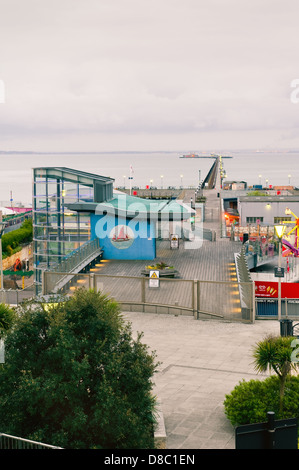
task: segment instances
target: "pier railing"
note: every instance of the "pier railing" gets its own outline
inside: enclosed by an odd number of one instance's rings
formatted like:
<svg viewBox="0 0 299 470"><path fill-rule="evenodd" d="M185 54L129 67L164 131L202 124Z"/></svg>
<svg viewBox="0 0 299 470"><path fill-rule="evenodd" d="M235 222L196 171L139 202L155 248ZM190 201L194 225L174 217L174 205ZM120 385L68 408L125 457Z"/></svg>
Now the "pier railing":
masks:
<svg viewBox="0 0 299 470"><path fill-rule="evenodd" d="M123 311L130 311L184 315L190 315L197 319L204 318L224 319L234 321L253 322L255 318L254 286L252 282L239 283L235 282L206 281L186 279L159 278L157 287L153 287L148 277L117 276L91 273L63 273L43 272L43 296L50 297L54 295L72 295L77 288L82 287L103 292L120 303ZM240 293L245 291L249 293L247 309L242 309ZM56 289L60 279L67 277L68 281L60 289Z"/></svg>

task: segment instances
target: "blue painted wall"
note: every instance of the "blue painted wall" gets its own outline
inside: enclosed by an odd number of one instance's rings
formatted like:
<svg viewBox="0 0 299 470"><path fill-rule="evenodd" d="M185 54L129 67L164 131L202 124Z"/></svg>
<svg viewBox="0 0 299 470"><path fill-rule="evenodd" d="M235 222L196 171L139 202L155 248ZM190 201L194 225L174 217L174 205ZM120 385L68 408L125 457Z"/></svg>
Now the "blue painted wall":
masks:
<svg viewBox="0 0 299 470"><path fill-rule="evenodd" d="M103 259L151 260L155 259L156 253L155 222L143 221L129 220L115 216L90 214L91 232L91 239L100 238L100 244L104 251ZM119 242L113 240L116 225L119 228L115 236L120 235L122 225L126 227L124 231L129 235L129 241Z"/></svg>

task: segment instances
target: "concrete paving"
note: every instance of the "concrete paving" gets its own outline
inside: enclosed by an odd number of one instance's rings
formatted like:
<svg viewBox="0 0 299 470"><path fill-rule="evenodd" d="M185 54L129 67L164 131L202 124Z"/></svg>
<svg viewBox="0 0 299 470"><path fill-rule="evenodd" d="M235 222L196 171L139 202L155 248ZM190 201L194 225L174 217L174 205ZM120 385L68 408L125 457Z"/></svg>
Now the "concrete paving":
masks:
<svg viewBox="0 0 299 470"><path fill-rule="evenodd" d="M259 320L252 324L244 324L214 320L196 320L191 317L129 312L124 312L124 318L131 323L133 332L144 332L142 342L148 345L150 351L156 351L157 360L161 362L154 378L155 384L154 391L161 404L167 438L165 446L169 449L235 449L235 430L225 415L223 402L227 393L228 395L241 380L264 379L268 374L257 374L254 369L252 353L254 345L268 334L280 335L280 322L273 320Z"/></svg>

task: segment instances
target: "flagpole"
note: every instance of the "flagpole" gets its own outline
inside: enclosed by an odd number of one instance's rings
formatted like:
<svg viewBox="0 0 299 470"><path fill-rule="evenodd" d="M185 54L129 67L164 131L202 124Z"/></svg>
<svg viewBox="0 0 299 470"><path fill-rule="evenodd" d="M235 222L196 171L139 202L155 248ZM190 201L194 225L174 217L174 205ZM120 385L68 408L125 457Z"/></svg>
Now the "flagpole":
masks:
<svg viewBox="0 0 299 470"><path fill-rule="evenodd" d="M130 194L131 196L131 192L132 182L131 184L132 180L132 167L130 167Z"/></svg>

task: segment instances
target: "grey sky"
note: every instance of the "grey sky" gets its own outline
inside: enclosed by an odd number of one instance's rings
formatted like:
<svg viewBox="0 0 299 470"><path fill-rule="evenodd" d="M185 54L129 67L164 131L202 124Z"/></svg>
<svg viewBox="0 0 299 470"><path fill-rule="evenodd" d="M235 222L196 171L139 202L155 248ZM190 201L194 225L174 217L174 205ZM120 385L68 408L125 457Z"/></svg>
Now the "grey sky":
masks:
<svg viewBox="0 0 299 470"><path fill-rule="evenodd" d="M0 150L70 151L143 150L195 150L220 148L299 147L299 105L291 102L291 81L299 77L298 52L298 20L299 6L297 0L284 1L280 0L184 0L25 0L0 0L0 79L5 85L5 103L0 105Z"/></svg>

